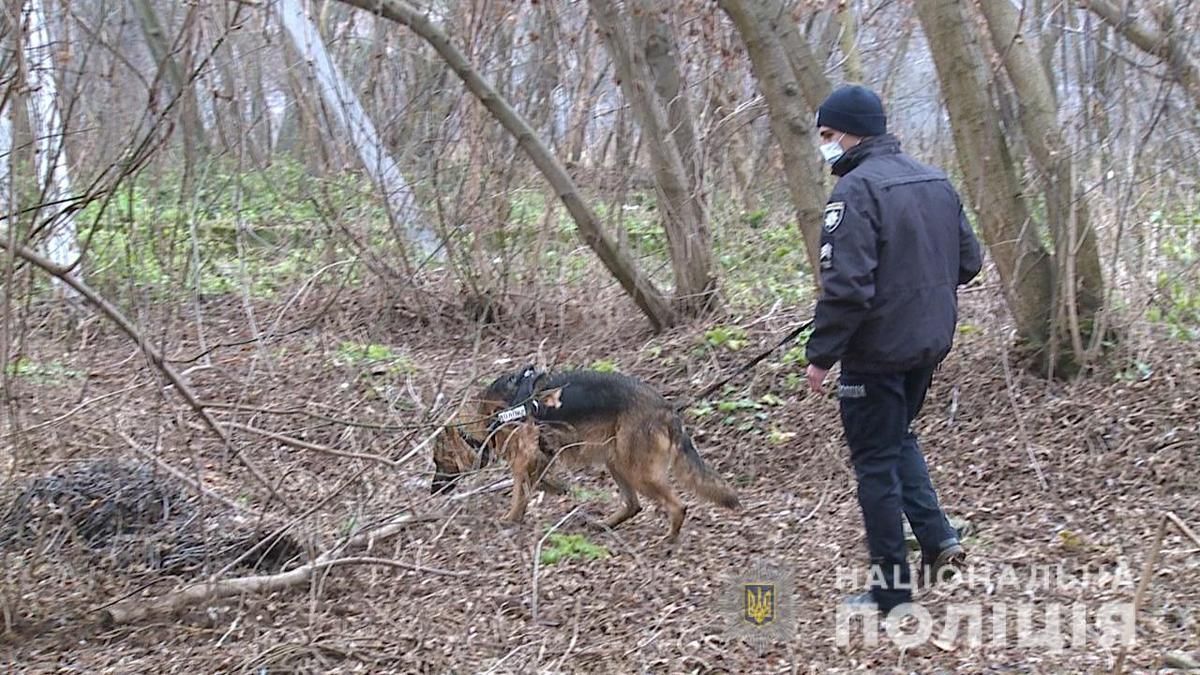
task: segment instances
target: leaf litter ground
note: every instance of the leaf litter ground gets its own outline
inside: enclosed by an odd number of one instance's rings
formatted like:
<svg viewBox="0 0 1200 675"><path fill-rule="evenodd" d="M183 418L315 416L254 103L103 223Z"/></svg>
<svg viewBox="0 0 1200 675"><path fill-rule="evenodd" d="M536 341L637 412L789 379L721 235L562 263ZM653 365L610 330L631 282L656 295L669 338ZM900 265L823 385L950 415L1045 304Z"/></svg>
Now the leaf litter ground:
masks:
<svg viewBox="0 0 1200 675"><path fill-rule="evenodd" d="M969 561L983 570L1007 569L1013 577L979 576L918 595L935 620L933 639L905 649L885 636L869 645L859 631L838 640L836 605L865 573L861 521L833 397L811 395L799 386L800 366L781 363L782 351L688 414L688 423L707 462L736 485L745 508L735 515L684 495L689 511L681 544L672 551L656 543L667 527L664 514L652 507L614 532L596 532L569 518L554 538L588 554L536 553L547 531L576 508L596 517L616 508L616 487L598 471L574 472L571 495L537 497L522 527L501 526L508 491L479 491L464 499L429 495L429 452L410 452L478 384L539 354L559 364L602 364L644 378L672 398L685 397L736 366L805 317L780 312L740 321L748 343L736 351L704 341L712 322L652 337L634 319L602 327L579 319L546 330L523 325L477 335L466 323L421 324L362 300L308 322L324 305L313 300L290 308L274 339L253 345L238 306L206 308L206 342L184 327L171 334L171 351L203 400L227 404L215 415L236 426L233 440L292 508L288 555L300 559L373 522L404 512L438 516L379 544L371 555L466 574L461 579L369 565L338 568L288 591L223 600L134 625L103 627L98 610L116 599L158 595L229 562L219 556L263 526L245 513L282 510L177 399L158 390L159 381L133 346L94 326L87 350L71 352L47 340L31 340L30 358L67 365L83 377L19 381L14 389L23 435L4 429L0 452L19 467L4 485L10 525L62 524L63 512L13 511L37 484L105 507L88 513L104 546L67 547L45 533L32 545L5 544L2 603L7 627L0 654L6 672L786 672L1092 672L1110 669L1116 652L1091 622L1104 603L1129 601L1164 510L1200 527L1200 367L1194 344L1150 344L1151 360L1128 378L1099 377L1076 384L1045 383L1005 363L1004 330L992 301L968 294L957 349L939 371L917 425L936 485L950 514L969 522ZM1160 666L1167 653L1200 651L1200 550L1170 528L1144 600L1127 666L1145 672ZM792 637L761 652L731 635L722 602L738 575L760 563L775 564L794 578ZM1034 625L1041 628L1048 605L1086 608L1085 644L1056 650L1018 642L1012 615L1005 641L992 642L993 605L1036 607ZM941 638L947 608L982 602L984 645ZM121 503L121 487L79 483L93 462L118 462L129 470L122 483L146 488ZM174 482L146 456L152 455L246 510L237 513ZM173 542L187 564L168 566L144 552ZM187 540L176 514L201 512L206 527ZM1117 570L1128 564L1127 584L1107 584L1086 573ZM472 479L460 495L505 478L495 467ZM1029 575L1059 566L1067 575L1039 585ZM288 445L261 432L287 436L341 455ZM112 528L117 507L137 528ZM149 452L135 454L121 434Z"/></svg>

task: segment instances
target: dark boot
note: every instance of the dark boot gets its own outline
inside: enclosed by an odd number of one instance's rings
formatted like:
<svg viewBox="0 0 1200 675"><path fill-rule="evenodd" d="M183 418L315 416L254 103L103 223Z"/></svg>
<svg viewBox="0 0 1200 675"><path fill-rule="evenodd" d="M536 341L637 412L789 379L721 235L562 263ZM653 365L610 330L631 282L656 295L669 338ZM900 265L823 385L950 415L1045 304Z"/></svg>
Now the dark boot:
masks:
<svg viewBox="0 0 1200 675"><path fill-rule="evenodd" d="M922 552L919 570L921 587L929 587L953 577L965 563L966 557L965 549L959 544L955 543L948 546L935 554L931 552Z"/></svg>

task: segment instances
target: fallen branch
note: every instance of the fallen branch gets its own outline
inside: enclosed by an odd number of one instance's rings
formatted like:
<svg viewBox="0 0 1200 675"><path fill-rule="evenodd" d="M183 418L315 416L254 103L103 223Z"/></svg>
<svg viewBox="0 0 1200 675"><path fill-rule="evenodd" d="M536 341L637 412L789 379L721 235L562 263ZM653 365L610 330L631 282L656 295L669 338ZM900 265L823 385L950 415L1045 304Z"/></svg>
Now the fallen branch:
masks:
<svg viewBox="0 0 1200 675"><path fill-rule="evenodd" d="M1180 531L1180 532L1198 546L1200 546L1200 537L1185 523L1172 512L1166 512L1165 517L1173 523Z"/></svg>
<svg viewBox="0 0 1200 675"><path fill-rule="evenodd" d="M16 431L11 431L0 435L0 440L6 440L19 434L27 434L58 423L74 415L88 407L103 400L124 394L149 384L148 382L139 382L122 389L110 392L85 400L70 410L56 417Z"/></svg>
<svg viewBox="0 0 1200 675"><path fill-rule="evenodd" d="M1143 567L1141 577L1135 591L1133 606L1133 618L1131 630L1136 631L1137 616L1157 564L1168 521L1171 514L1164 514L1159 523L1149 554ZM1126 645L1122 644L1115 660L1113 675L1120 675L1123 671L1126 654Z"/></svg>
<svg viewBox="0 0 1200 675"><path fill-rule="evenodd" d="M196 604L225 597L255 593L267 593L285 589L308 581L316 571L337 566L360 565L380 565L446 576L462 577L470 575L465 573L424 567L390 559L362 557L321 559L289 571L273 575L244 577L194 584L179 591L148 602L133 601L116 605L105 610L102 621L107 626L134 622L153 615L168 614Z"/></svg>
<svg viewBox="0 0 1200 675"><path fill-rule="evenodd" d="M239 450L232 445L227 431L210 413L176 370L169 364L155 347L122 312L64 267L58 265L23 245L12 245L0 240L0 247L8 248L17 256L36 266L76 291L114 323L133 340L156 368L160 371L204 422L221 440L226 449L234 456L269 493L290 511L295 510L273 487L257 467Z"/></svg>
<svg viewBox="0 0 1200 675"><path fill-rule="evenodd" d="M426 567L386 558L368 557L336 557L351 549L372 547L374 542L398 533L405 524L424 521L429 518L414 517L403 522L396 522L358 535L347 541L345 545L326 552L311 562L286 572L270 575L259 575L218 580L209 580L188 585L177 591L151 600L130 600L117 603L102 612L101 621L104 626L132 623L153 616L173 613L191 606L222 598L246 594L268 593L281 590L305 583L317 572L328 568L355 565L378 565L444 576L467 577L468 573Z"/></svg>
<svg viewBox="0 0 1200 675"><path fill-rule="evenodd" d="M450 501L456 501L466 499L478 494L497 492L512 487L513 483L512 479L505 479L495 483L475 489L470 491L452 495L447 499Z"/></svg>

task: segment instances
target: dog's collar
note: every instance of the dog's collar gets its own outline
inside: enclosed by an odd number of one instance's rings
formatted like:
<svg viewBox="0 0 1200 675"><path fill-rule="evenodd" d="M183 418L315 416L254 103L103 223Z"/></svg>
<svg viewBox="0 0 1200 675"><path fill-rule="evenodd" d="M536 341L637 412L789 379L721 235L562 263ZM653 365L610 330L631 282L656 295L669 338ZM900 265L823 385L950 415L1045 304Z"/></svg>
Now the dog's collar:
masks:
<svg viewBox="0 0 1200 675"><path fill-rule="evenodd" d="M488 432L489 436L495 432L503 425L531 418L536 420L537 415L541 407L536 399L531 399L525 402L505 408L494 415L488 427Z"/></svg>
<svg viewBox="0 0 1200 675"><path fill-rule="evenodd" d="M536 419L542 408L541 404L534 398L526 402L506 408L493 415L487 430L489 436L501 426L505 424L529 418ZM460 430L460 434L466 442L477 450L486 450L486 440L474 437L464 429Z"/></svg>

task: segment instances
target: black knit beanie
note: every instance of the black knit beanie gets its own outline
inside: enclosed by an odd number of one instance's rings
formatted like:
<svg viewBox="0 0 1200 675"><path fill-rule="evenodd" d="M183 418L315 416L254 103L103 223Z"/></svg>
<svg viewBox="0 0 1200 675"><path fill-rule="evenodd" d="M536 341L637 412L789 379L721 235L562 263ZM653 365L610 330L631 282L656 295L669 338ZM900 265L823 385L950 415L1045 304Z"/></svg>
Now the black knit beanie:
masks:
<svg viewBox="0 0 1200 675"><path fill-rule="evenodd" d="M817 111L817 126L826 126L839 131L862 137L876 136L885 134L887 130L885 113L880 98L870 89L856 85L847 85L839 88L830 94Z"/></svg>

